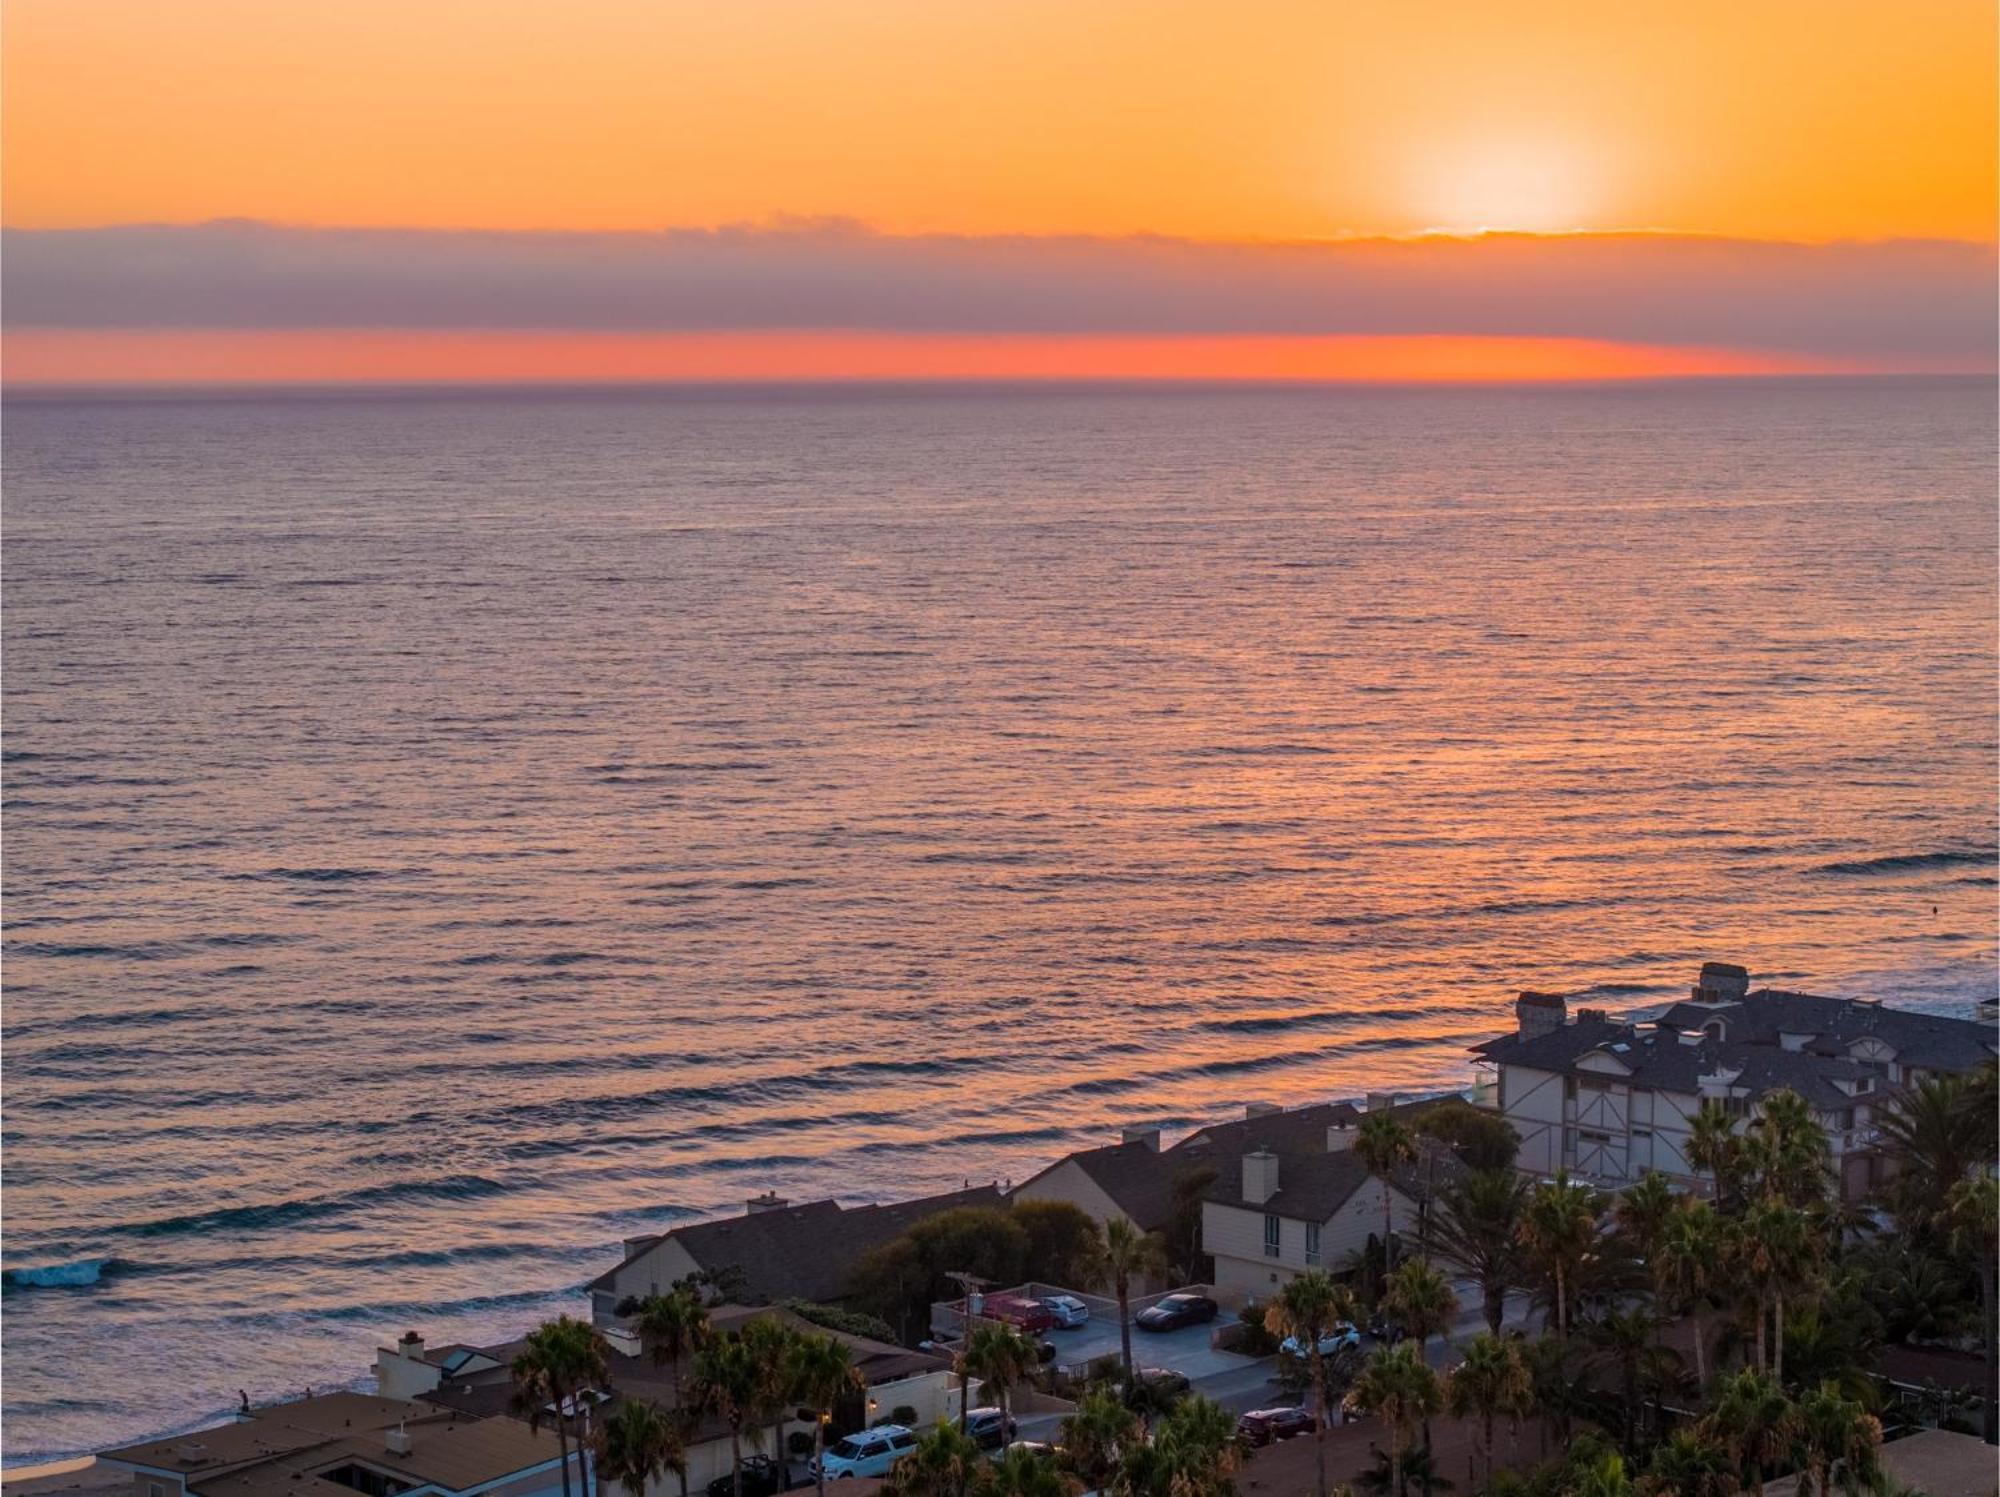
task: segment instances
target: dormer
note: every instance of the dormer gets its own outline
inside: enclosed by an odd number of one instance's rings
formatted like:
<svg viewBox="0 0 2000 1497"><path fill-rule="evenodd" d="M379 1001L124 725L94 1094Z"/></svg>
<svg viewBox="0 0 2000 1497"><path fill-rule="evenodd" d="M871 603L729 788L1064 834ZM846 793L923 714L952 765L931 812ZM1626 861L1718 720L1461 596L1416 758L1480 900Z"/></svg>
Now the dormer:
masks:
<svg viewBox="0 0 2000 1497"><path fill-rule="evenodd" d="M1876 1035L1869 1035L1856 1040L1848 1046L1848 1055L1857 1063L1874 1074L1895 1079L1896 1065L1896 1051L1887 1041Z"/></svg>

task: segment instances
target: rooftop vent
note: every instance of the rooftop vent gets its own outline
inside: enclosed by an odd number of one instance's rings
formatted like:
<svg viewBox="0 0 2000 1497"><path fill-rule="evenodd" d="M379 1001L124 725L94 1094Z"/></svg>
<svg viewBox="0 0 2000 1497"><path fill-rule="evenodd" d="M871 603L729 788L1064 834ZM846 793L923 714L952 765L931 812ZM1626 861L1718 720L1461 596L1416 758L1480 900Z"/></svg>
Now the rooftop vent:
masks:
<svg viewBox="0 0 2000 1497"><path fill-rule="evenodd" d="M774 1192L769 1190L746 1201L746 1214L754 1214L785 1209L791 1204L788 1199L781 1197Z"/></svg>
<svg viewBox="0 0 2000 1497"><path fill-rule="evenodd" d="M1603 1023L1608 1022L1609 1016L1607 1010L1599 1007L1583 1007L1577 1011L1577 1021L1581 1023Z"/></svg>
<svg viewBox="0 0 2000 1497"><path fill-rule="evenodd" d="M412 1440L404 1427L400 1423L396 1428L385 1432L384 1439L385 1448L389 1453L402 1456L408 1456L412 1448Z"/></svg>

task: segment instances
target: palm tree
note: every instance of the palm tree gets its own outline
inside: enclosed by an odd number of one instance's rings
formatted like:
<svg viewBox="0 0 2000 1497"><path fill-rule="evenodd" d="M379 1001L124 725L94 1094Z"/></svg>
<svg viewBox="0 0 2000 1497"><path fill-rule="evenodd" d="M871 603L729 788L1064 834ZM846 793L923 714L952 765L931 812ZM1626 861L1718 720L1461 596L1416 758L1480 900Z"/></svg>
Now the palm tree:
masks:
<svg viewBox="0 0 2000 1497"><path fill-rule="evenodd" d="M656 1366L669 1366L675 1394L675 1417L682 1422L683 1439L687 1432L686 1390L682 1376L682 1361L706 1343L711 1331L708 1313L697 1292L685 1285L677 1285L669 1294L649 1296L641 1302L635 1320L634 1330ZM684 1467L678 1473L681 1497L687 1497L687 1479Z"/></svg>
<svg viewBox="0 0 2000 1497"><path fill-rule="evenodd" d="M1151 1444L1128 1447L1111 1489L1121 1497L1224 1497L1232 1490L1229 1478L1238 1456L1234 1416L1207 1398L1196 1395L1180 1401L1165 1417Z"/></svg>
<svg viewBox="0 0 2000 1497"><path fill-rule="evenodd" d="M820 1497L825 1497L826 1476L820 1462L827 1428L835 1410L845 1396L864 1387L863 1377L854 1365L849 1345L829 1335L800 1336L791 1348L791 1380L800 1400L815 1411L812 1467Z"/></svg>
<svg viewBox="0 0 2000 1497"><path fill-rule="evenodd" d="M1798 1413L1775 1380L1762 1370L1747 1368L1721 1381L1714 1407L1702 1422L1701 1431L1724 1446L1735 1461L1738 1475L1758 1497L1762 1497L1765 1466L1787 1458L1793 1446Z"/></svg>
<svg viewBox="0 0 2000 1497"><path fill-rule="evenodd" d="M1392 1245L1394 1234L1391 1176L1397 1168L1413 1160L1417 1151L1415 1138L1405 1124L1389 1112L1364 1115L1353 1144L1354 1153L1380 1182L1383 1202L1384 1222L1382 1238L1385 1270L1393 1261Z"/></svg>
<svg viewBox="0 0 2000 1497"><path fill-rule="evenodd" d="M774 1316L759 1316L743 1326L740 1337L758 1362L759 1378L753 1410L759 1421L770 1420L772 1427L772 1456L789 1484L789 1463L785 1454L783 1437L786 1414L796 1407L797 1395L793 1380L793 1348L802 1337L791 1325Z"/></svg>
<svg viewBox="0 0 2000 1497"><path fill-rule="evenodd" d="M891 1469L880 1487L884 1497L960 1497L982 1460L978 1444L955 1425L940 1418Z"/></svg>
<svg viewBox="0 0 2000 1497"><path fill-rule="evenodd" d="M1332 1280L1323 1270L1309 1269L1290 1280L1272 1300L1265 1314L1265 1326L1273 1335L1293 1337L1306 1350L1313 1392L1315 1416L1315 1491L1318 1497L1327 1497L1324 1436L1328 1418L1325 1366L1321 1343L1336 1322L1355 1318L1352 1292Z"/></svg>
<svg viewBox="0 0 2000 1497"><path fill-rule="evenodd" d="M648 1485L673 1470L685 1480L685 1445L677 1422L655 1404L629 1398L621 1403L597 1430L596 1463L600 1480L607 1479L622 1487L629 1497L645 1497Z"/></svg>
<svg viewBox="0 0 2000 1497"><path fill-rule="evenodd" d="M1764 1097L1758 1113L1745 1130L1745 1159L1756 1174L1760 1191L1766 1198L1785 1201L1802 1209L1823 1201L1832 1184L1828 1135L1803 1097L1789 1088L1780 1088Z"/></svg>
<svg viewBox="0 0 2000 1497"><path fill-rule="evenodd" d="M764 1370L755 1350L736 1333L711 1339L694 1358L693 1381L695 1398L699 1407L722 1418L730 1430L733 1497L742 1497L742 1432L757 1415L765 1384Z"/></svg>
<svg viewBox="0 0 2000 1497"><path fill-rule="evenodd" d="M1445 1393L1448 1410L1454 1418L1477 1416L1480 1421L1477 1462L1470 1475L1475 1485L1483 1478L1489 1489L1493 1481L1494 1423L1502 1415L1518 1420L1532 1407L1532 1379L1517 1342L1485 1330L1472 1337L1459 1364L1446 1376Z"/></svg>
<svg viewBox="0 0 2000 1497"><path fill-rule="evenodd" d="M1638 1485L1643 1497L1733 1497L1739 1489L1736 1466L1727 1448L1693 1428L1680 1428L1654 1450L1650 1466Z"/></svg>
<svg viewBox="0 0 2000 1497"><path fill-rule="evenodd" d="M1047 1454L1025 1447L1013 1447L1005 1450L993 1461L982 1468L975 1489L981 1497L1071 1497L1073 1486Z"/></svg>
<svg viewBox="0 0 2000 1497"><path fill-rule="evenodd" d="M1140 1231L1127 1217L1112 1218L1106 1225L1102 1276L1112 1285L1119 1309L1122 1359L1127 1382L1133 1374L1129 1304L1130 1287L1133 1279L1164 1271L1164 1256L1157 1239Z"/></svg>
<svg viewBox="0 0 2000 1497"><path fill-rule="evenodd" d="M1535 1189L1516 1233L1531 1262L1549 1276L1553 1283L1555 1331L1559 1339L1567 1337L1569 1326L1569 1306L1578 1265L1597 1241L1601 1196L1589 1186L1571 1181L1566 1171L1559 1171L1555 1179Z"/></svg>
<svg viewBox="0 0 2000 1497"><path fill-rule="evenodd" d="M1576 1474L1565 1489L1565 1497L1633 1497L1635 1487L1625 1469L1623 1458L1618 1452L1607 1450Z"/></svg>
<svg viewBox="0 0 2000 1497"><path fill-rule="evenodd" d="M1783 1361L1784 1306L1787 1294L1807 1278L1817 1254L1817 1245L1804 1211L1779 1199L1768 1196L1749 1209L1736 1240L1738 1267L1756 1292L1756 1366L1761 1369L1769 1365L1775 1378L1782 1383ZM1767 1365L1765 1336L1767 1317L1775 1322L1775 1336L1772 1357Z"/></svg>
<svg viewBox="0 0 2000 1497"><path fill-rule="evenodd" d="M1991 1158L1992 1107L1979 1105L1990 1081L1985 1077L1948 1073L1921 1081L1905 1091L1876 1119L1886 1152L1896 1169L1887 1192L1907 1230L1921 1229L1939 1216L1951 1188Z"/></svg>
<svg viewBox="0 0 2000 1497"><path fill-rule="evenodd" d="M1421 1348L1432 1335L1440 1335L1448 1347L1450 1343L1450 1327L1459 1310L1459 1302L1448 1275L1436 1265L1420 1259L1412 1259L1400 1265L1388 1279L1384 1303L1387 1312L1406 1334L1416 1339Z"/></svg>
<svg viewBox="0 0 2000 1497"><path fill-rule="evenodd" d="M1710 1175L1714 1185L1715 1204L1725 1212L1731 1209L1737 1196L1742 1166L1742 1141L1734 1132L1734 1122L1721 1102L1713 1098L1702 1101L1692 1121L1686 1158L1691 1166Z"/></svg>
<svg viewBox="0 0 2000 1497"><path fill-rule="evenodd" d="M526 1336L510 1368L515 1390L514 1407L537 1430L543 1417L552 1414L558 1445L564 1497L569 1497L568 1421L574 1417L578 1395L607 1381L608 1344L594 1326L566 1315L540 1325Z"/></svg>
<svg viewBox="0 0 2000 1497"><path fill-rule="evenodd" d="M1621 1448L1628 1454L1634 1454L1641 1403L1641 1381L1652 1387L1655 1405L1660 1387L1677 1356L1657 1343L1657 1317L1648 1310L1612 1311L1591 1327L1591 1338L1598 1351L1598 1362L1618 1374L1621 1397Z"/></svg>
<svg viewBox="0 0 2000 1497"><path fill-rule="evenodd" d="M1144 1438L1140 1422L1124 1402L1108 1389L1100 1388L1085 1394L1076 1411L1062 1420L1060 1441L1066 1465L1089 1490L1102 1490L1120 1461L1123 1451Z"/></svg>
<svg viewBox="0 0 2000 1497"><path fill-rule="evenodd" d="M1001 1438L1003 1451L1008 1441L1007 1424L1011 1390L1022 1383L1039 1364L1037 1348L1010 1326L993 1322L981 1322L968 1336L963 1355L967 1390L973 1377L979 1378L985 1392L994 1397L1001 1412ZM961 1402L961 1428L964 1420L963 1404L969 1402L969 1390Z"/></svg>
<svg viewBox="0 0 2000 1497"><path fill-rule="evenodd" d="M1961 1180L1947 1194L1942 1219L1950 1231L1950 1245L1960 1261L1971 1260L1980 1285L1981 1333L1986 1361L1985 1396L1982 1400L1984 1433L1988 1444L2000 1442L2000 1408L1993 1396L2000 1370L1995 1363L2000 1350L2000 1296L1996 1296L1996 1259L2000 1257L2000 1184L1988 1173L1977 1178Z"/></svg>
<svg viewBox="0 0 2000 1497"><path fill-rule="evenodd" d="M1523 1268L1517 1230L1528 1200L1529 1184L1512 1170L1476 1172L1441 1191L1431 1231L1438 1256L1479 1282L1483 1312L1489 1329L1497 1336L1504 1323L1505 1293L1520 1280Z"/></svg>
<svg viewBox="0 0 2000 1497"><path fill-rule="evenodd" d="M1871 1485L1879 1472L1876 1454L1882 1438L1881 1424L1857 1402L1844 1397L1836 1383L1825 1382L1801 1401L1797 1410L1797 1434L1804 1465L1801 1497L1810 1497L1816 1488L1819 1497L1830 1497L1835 1469L1843 1469L1850 1492Z"/></svg>
<svg viewBox="0 0 2000 1497"><path fill-rule="evenodd" d="M1666 1225L1658 1246L1661 1280L1677 1306L1685 1306L1692 1321L1695 1374L1698 1392L1706 1386L1706 1324L1703 1312L1715 1285L1724 1245L1721 1219L1706 1201L1694 1200L1683 1203Z"/></svg>
<svg viewBox="0 0 2000 1497"><path fill-rule="evenodd" d="M1348 1404L1382 1419L1391 1429L1391 1493L1402 1493L1402 1469L1412 1432L1441 1408L1442 1394L1438 1379L1413 1342L1378 1349L1360 1373L1348 1395Z"/></svg>
<svg viewBox="0 0 2000 1497"><path fill-rule="evenodd" d="M1642 1178L1618 1197L1613 1207L1613 1222L1651 1276L1656 1304L1666 1298L1659 1251L1664 1236L1680 1207L1681 1199L1661 1172L1649 1169Z"/></svg>

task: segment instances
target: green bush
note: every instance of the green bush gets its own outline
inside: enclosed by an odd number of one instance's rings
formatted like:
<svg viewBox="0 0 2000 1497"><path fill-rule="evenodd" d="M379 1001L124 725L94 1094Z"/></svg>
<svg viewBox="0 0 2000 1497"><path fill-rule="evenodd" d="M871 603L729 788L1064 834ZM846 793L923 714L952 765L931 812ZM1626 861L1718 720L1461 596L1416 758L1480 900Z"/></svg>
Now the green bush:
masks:
<svg viewBox="0 0 2000 1497"><path fill-rule="evenodd" d="M863 1337L894 1345L897 1340L894 1330L878 1317L861 1312L797 1299L782 1301L782 1308L813 1324L848 1335Z"/></svg>
<svg viewBox="0 0 2000 1497"><path fill-rule="evenodd" d="M906 1426L913 1426L917 1424L918 1416L915 1407L906 1404L894 1407L890 1414L890 1422Z"/></svg>

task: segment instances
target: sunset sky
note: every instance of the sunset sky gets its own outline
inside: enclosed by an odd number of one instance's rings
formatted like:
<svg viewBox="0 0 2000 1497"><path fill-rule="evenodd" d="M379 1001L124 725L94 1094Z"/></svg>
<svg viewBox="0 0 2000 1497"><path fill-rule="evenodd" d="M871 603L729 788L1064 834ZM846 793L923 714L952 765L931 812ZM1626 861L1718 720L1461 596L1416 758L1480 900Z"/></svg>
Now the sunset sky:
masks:
<svg viewBox="0 0 2000 1497"><path fill-rule="evenodd" d="M258 0L10 0L3 13L7 379L613 378L892 375L1520 378L1774 371L1983 370L1992 368L1996 36L1991 0L1692 0L1673 6L1406 0L1398 4L831 0L688 4L667 0L358 0L286 6Z"/></svg>

